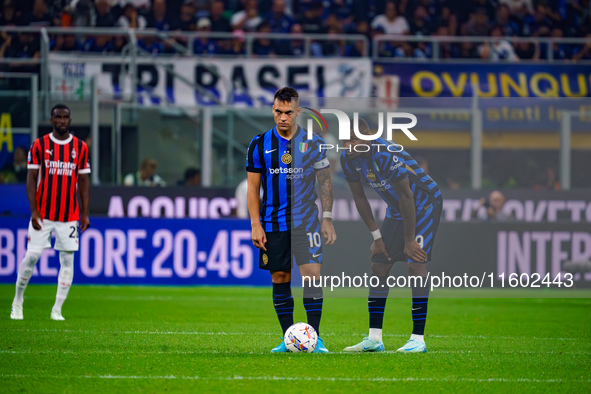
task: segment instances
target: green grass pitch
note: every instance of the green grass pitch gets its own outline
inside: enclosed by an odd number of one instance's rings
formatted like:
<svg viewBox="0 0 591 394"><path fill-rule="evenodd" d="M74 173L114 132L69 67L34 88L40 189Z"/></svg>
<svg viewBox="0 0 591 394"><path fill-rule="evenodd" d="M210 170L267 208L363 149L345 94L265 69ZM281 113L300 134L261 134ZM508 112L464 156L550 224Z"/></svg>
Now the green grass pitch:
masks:
<svg viewBox="0 0 591 394"><path fill-rule="evenodd" d="M9 317L14 285L0 285L0 301L4 311L0 319L0 392L159 392L166 391L219 392L392 392L398 390L417 392L449 391L456 392L591 392L591 299L431 299L426 338L429 352L425 354L398 354L391 352L407 341L411 328L409 299L389 299L386 310L384 340L387 352L379 354L342 354L342 349L361 340L367 332L366 300L360 299L325 299L321 335L332 354L270 354L269 350L280 342L279 326L270 299L271 288L205 287L111 287L73 286L63 311L66 322L49 321L49 316L57 287L31 284L25 294L24 321L11 321ZM295 321L305 321L305 313L300 299L296 299Z"/></svg>

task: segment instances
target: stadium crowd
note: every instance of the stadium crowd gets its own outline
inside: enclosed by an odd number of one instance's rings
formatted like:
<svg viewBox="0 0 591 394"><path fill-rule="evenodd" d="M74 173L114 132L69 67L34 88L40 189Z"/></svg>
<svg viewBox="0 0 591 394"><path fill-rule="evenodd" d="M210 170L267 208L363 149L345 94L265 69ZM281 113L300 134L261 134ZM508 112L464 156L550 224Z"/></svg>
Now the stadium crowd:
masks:
<svg viewBox="0 0 591 394"><path fill-rule="evenodd" d="M164 32L186 31L232 33L232 39L197 38L193 44L192 53L202 55L241 55L245 53L245 32L273 33L361 34L371 39L381 34L395 34L419 37L432 36L489 36L498 38L492 45L481 43L441 44L440 57L445 58L508 60L533 60L545 58L548 48L535 42L513 41L514 37L591 37L591 0L370 0L364 1L342 0L58 0L4 0L0 6L0 26L46 26L154 29ZM126 44L126 36L76 35L53 35L50 49L57 51L78 51L104 54L121 52ZM39 36L29 33L11 34L4 31L0 35L0 57L27 58L39 56ZM304 41L296 38L292 40L257 38L253 44L252 56L300 56L304 50ZM428 58L433 56L433 46L424 42L397 41L382 41L377 51L384 57ZM319 41L311 44L311 54L317 57L340 56L362 57L362 42L337 38L333 41ZM138 44L146 54L175 53L188 44L186 37L177 36L173 41L139 34ZM591 42L582 45L554 44L552 50L554 59L591 60Z"/></svg>

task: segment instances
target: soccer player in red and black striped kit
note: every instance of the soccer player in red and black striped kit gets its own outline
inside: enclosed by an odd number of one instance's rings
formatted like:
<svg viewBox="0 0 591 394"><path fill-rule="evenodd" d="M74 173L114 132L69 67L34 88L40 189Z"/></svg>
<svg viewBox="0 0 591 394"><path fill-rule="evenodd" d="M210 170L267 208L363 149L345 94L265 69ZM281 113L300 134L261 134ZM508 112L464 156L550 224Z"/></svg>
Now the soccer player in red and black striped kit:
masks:
<svg viewBox="0 0 591 394"><path fill-rule="evenodd" d="M50 122L53 127L52 132L35 140L28 154L27 193L31 211L31 218L29 226L27 252L18 269L15 298L12 305L11 318L15 320L23 320L23 312L22 308L24 292L43 250L51 247L51 233L55 232L55 249L59 251L60 268L58 278L58 288L55 302L50 316L51 320L65 320L62 316L61 310L72 283L73 273L74 252L79 249L79 234L90 226L89 217L89 153L86 143L70 134L69 128L71 123L70 110L66 105L58 104L52 108ZM80 208L77 197L78 190L80 194ZM81 209L81 214L79 230L79 213Z"/></svg>

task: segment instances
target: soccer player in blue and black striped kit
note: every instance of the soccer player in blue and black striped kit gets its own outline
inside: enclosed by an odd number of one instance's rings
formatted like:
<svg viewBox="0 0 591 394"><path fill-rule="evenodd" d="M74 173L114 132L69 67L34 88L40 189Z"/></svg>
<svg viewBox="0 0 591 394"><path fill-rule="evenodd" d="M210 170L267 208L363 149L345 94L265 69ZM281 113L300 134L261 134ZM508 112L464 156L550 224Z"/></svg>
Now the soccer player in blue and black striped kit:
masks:
<svg viewBox="0 0 591 394"><path fill-rule="evenodd" d="M401 146L381 138L369 142L358 138L352 131L352 138L344 143L345 150L341 153L341 163L345 177L351 189L355 203L361 217L371 232L374 239L371 249L371 273L378 278L377 284L370 287L368 299L369 325L369 336L358 344L345 348L347 352L377 352L385 350L382 338L382 326L388 292L387 277L394 263L401 260L406 263L409 275L424 278L422 281L413 280L411 313L413 324L413 330L410 338L405 345L399 348L397 352L414 353L427 351L424 338L429 289L427 279L427 264L430 260L433 245L442 212L442 197L439 188L433 180ZM370 206L361 183L363 178L388 205L387 214L380 231L377 226ZM367 135L371 134L366 121L359 118L358 129L361 134Z"/></svg>
<svg viewBox="0 0 591 394"><path fill-rule="evenodd" d="M246 166L248 182L247 203L251 220L253 245L260 249L259 268L270 271L273 285L273 302L283 333L293 324L294 303L290 287L292 262L294 258L303 277L320 278L320 266L322 262L322 233L328 246L335 242L336 236L332 222L333 195L329 164L326 153L318 149L324 142L321 136L315 134L309 139L306 131L297 125L296 119L300 112L298 93L294 88L284 87L276 92L272 109L276 126L253 139L248 148ZM323 301L322 289L305 281L303 300L309 324L319 333ZM320 197L323 212L322 223L319 222L316 202L315 181L317 177L319 185ZM318 343L314 353L328 353L319 335ZM284 341L271 352L287 352ZM260 198L261 186L263 190L262 202Z"/></svg>

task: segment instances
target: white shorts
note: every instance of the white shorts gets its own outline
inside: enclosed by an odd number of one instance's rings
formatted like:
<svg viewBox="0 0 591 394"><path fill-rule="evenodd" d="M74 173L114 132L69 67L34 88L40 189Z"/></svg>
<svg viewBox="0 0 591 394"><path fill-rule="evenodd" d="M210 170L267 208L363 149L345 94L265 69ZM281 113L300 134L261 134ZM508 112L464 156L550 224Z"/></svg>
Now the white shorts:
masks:
<svg viewBox="0 0 591 394"><path fill-rule="evenodd" d="M35 230L32 225L32 221L30 221L28 231L28 242L27 249L36 252L41 252L45 249L51 248L51 239L52 231L55 231L55 236L56 240L54 249L60 251L79 251L79 234L78 221L62 222L44 219L41 223L41 230Z"/></svg>

